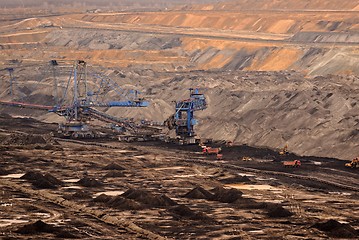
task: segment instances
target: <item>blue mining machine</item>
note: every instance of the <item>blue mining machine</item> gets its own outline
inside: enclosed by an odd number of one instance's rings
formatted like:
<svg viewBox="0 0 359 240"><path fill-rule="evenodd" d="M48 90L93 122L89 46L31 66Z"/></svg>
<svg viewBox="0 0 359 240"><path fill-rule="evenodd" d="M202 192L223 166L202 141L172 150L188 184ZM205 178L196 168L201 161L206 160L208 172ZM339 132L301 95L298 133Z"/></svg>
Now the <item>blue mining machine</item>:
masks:
<svg viewBox="0 0 359 240"><path fill-rule="evenodd" d="M12 74L14 70L13 68L0 69L0 71L8 71L10 76L10 94L15 100L0 100L0 105L43 110L54 113L65 118L66 122L59 125L58 133L60 137L81 138L89 138L102 137L95 131L91 130L88 124L91 120L95 119L104 122L114 124L129 131L137 131L137 127L128 119L111 116L95 108L108 108L112 107L133 108L146 107L150 104L138 95L141 94L136 90L129 90L121 88L117 83L101 73L87 71L87 65L85 61L81 60L76 60L70 71L70 75L67 82L58 81L56 71L57 68L66 68L66 66L60 66L56 59L49 62L53 70L54 86L54 92L53 94L54 102L48 102L44 105L27 102L13 95L13 90L14 79Z"/></svg>
<svg viewBox="0 0 359 240"><path fill-rule="evenodd" d="M198 89L190 88L190 98L185 100L177 101L175 103L175 114L168 118L165 122L169 129L175 129L176 133L176 138L180 144L194 144L199 143L200 139L196 137L196 134L194 130L194 125L198 124L198 121L194 117L194 112L199 110L203 110L207 108L207 103L204 94L200 93Z"/></svg>
<svg viewBox="0 0 359 240"><path fill-rule="evenodd" d="M63 117L68 121L64 124L60 124L59 129L59 133L65 137L80 138L84 137L88 138L99 137L92 131L91 131L86 123L91 119L95 119L106 122L132 128L131 123L124 120L109 115L103 112L97 110L93 107L146 107L150 104L142 98L138 97L139 92L134 90L128 91L120 88L120 86L115 82L103 75L96 73L92 73L91 77L96 80L96 84L89 84L86 61L78 60L75 63L64 92L62 98L56 100L57 104L52 111ZM112 100L104 99L104 96L109 95L110 90L119 100ZM90 89L91 85L95 86Z"/></svg>

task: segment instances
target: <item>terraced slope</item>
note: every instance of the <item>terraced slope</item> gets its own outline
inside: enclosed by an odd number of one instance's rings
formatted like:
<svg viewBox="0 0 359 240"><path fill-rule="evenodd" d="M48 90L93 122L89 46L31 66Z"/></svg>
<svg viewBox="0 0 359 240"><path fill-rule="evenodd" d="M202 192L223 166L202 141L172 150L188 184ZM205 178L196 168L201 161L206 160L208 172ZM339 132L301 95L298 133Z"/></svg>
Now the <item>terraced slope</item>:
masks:
<svg viewBox="0 0 359 240"><path fill-rule="evenodd" d="M186 11L95 13L65 15L61 16L32 18L5 23L0 28L0 46L3 50L0 59L6 65L7 61L14 59L52 59L58 56L69 61L80 58L106 66L134 66L151 68L163 71L179 69L194 70L198 69L249 70L268 71L295 70L310 75L341 74L358 74L359 16L356 11L349 12L331 11L295 11L291 12L266 10L260 11L235 11L227 7L213 11ZM347 4L341 8L346 9L353 5ZM39 51L32 51L36 47ZM296 9L294 4L292 9Z"/></svg>
<svg viewBox="0 0 359 240"><path fill-rule="evenodd" d="M210 100L210 108L199 117L206 123L199 127L199 132L205 137L231 139L239 143L261 146L279 147L286 143L296 146L297 153L304 154L352 158L359 151L357 143L357 76L359 72L359 15L354 1L341 1L336 6L332 0L322 5L317 1L254 1L262 6L250 11L250 1L236 1L236 6L232 4L202 5L179 10L151 12L86 13L19 19L0 23L0 68L30 64L36 65L56 58L68 63L81 58L91 64L128 72L125 84L143 89L154 104L147 111L119 112L108 110L111 115L164 120L172 113L171 101L186 98L186 88L197 86L205 88ZM30 83L41 76L39 71L34 76L24 74L25 70L21 70L19 75ZM8 97L8 91L2 86L1 96ZM42 91L34 91L30 96L35 97ZM0 78L5 81L8 77L5 72ZM53 120L51 116L47 115L42 119ZM49 84L45 89L52 91Z"/></svg>
<svg viewBox="0 0 359 240"><path fill-rule="evenodd" d="M215 9L218 10L275 10L303 10L307 11L314 10L322 10L355 11L359 11L359 4L357 1L345 0L341 1L333 0L328 0L324 1L320 0L299 0L301 1L293 0L289 0L285 1L281 0L274 1L270 0L234 0L230 1L227 1L223 3L213 4L209 5L205 5L192 7L192 9L211 10Z"/></svg>
<svg viewBox="0 0 359 240"><path fill-rule="evenodd" d="M302 11L289 13L285 11L238 11L234 12L231 10L215 11L192 11L164 12L125 13L115 14L96 14L76 15L79 20L90 22L109 23L147 24L165 26L193 28L204 28L226 30L247 31L283 34L292 34L301 31L319 31L323 32L328 31L343 31L358 30L358 13L354 11L352 12L336 12L328 13L324 11L310 12L312 11Z"/></svg>

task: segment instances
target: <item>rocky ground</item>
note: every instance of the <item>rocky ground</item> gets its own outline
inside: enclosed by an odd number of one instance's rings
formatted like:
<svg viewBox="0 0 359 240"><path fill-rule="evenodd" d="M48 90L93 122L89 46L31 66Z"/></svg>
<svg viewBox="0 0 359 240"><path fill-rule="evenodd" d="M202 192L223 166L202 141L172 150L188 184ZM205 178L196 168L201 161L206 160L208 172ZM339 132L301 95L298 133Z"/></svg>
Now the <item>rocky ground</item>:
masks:
<svg viewBox="0 0 359 240"><path fill-rule="evenodd" d="M196 130L202 137L220 140L230 140L240 144L277 148L289 143L291 151L301 155L315 155L349 160L357 156L359 149L357 142L358 124L357 106L358 58L358 23L357 5L351 1L342 1L339 5L328 0L324 5L317 1L286 1L273 2L266 0L257 2L261 7L254 10L251 2L239 0L234 3L221 3L209 5L198 5L160 11L140 11L63 13L59 8L57 14L34 13L32 17L18 18L19 9L12 14L1 13L7 19L0 23L1 73L0 99L31 102L36 104L53 103L55 77L64 88L74 60L85 60L98 71L114 80L125 89L139 89L152 105L145 110L103 109L111 115L163 121L173 114L172 101L184 99L188 96L187 88L198 87L207 95L209 109L196 114L201 123ZM31 110L12 110L12 114L33 116L49 122L62 121L52 114L36 113ZM10 67L14 68L14 77L16 81L15 95L11 97L9 87L9 76L6 69ZM60 63L55 70L47 63L54 59Z"/></svg>
<svg viewBox="0 0 359 240"><path fill-rule="evenodd" d="M141 91L143 97L150 102L150 107L138 109L119 108L101 109L111 115L119 117L130 117L138 120L145 119L162 122L174 113L172 102L188 98L189 88L198 87L206 96L208 103L208 109L194 113L200 124L195 128L200 137L234 141L236 143L259 147L281 148L287 143L292 152L301 155L308 155L326 157L333 157L345 160L355 158L359 150L358 139L358 126L357 102L358 76L340 76L328 75L324 77L308 77L298 72L293 71L271 72L225 71L159 72L149 69L119 68L105 69L97 67L90 67L95 71L104 73L125 89L136 89ZM45 64L40 65L20 67L13 74L18 77L14 89L15 101L23 101L38 104L54 104L53 95L54 95L53 84L54 80L52 67ZM12 108L5 110L9 113L17 115L29 115L50 122L58 123L64 121L55 114L29 109ZM71 64L58 62L64 66L55 69L56 78L60 86L60 96L68 80ZM10 100L8 89L2 93L2 99ZM116 100L119 96L109 95L108 100ZM4 82L9 85L8 76L3 76Z"/></svg>
<svg viewBox="0 0 359 240"><path fill-rule="evenodd" d="M302 159L303 165L299 169L285 168L281 165L281 161L291 159L296 156L279 156L277 152L266 149L257 149L244 146L223 147L223 152L226 157L223 161L217 162L210 156L203 156L197 146L180 146L155 142L139 143L121 143L114 141L99 143L54 139L41 133L44 128L52 128L47 124L28 119L13 119L5 115L1 115L1 154L0 177L1 199L0 210L2 217L0 224L2 239L26 239L30 236L36 238L48 239L59 238L97 238L116 239L145 238L206 239L210 238L233 239L270 239L274 237L282 239L324 239L331 237L358 238L358 215L359 211L357 178L358 172L345 168L341 161L334 159L312 158ZM12 121L23 121L34 129L18 129ZM248 162L241 161L242 155L252 156L253 160Z"/></svg>

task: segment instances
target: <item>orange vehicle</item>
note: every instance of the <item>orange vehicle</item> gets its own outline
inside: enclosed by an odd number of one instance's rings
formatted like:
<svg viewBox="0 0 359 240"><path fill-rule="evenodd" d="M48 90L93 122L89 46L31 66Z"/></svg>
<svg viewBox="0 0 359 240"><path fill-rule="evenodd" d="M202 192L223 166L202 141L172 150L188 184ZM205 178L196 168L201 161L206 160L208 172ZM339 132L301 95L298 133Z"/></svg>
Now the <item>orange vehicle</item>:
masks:
<svg viewBox="0 0 359 240"><path fill-rule="evenodd" d="M251 157L245 156L241 158L243 159L241 160L246 161L252 161L253 159Z"/></svg>
<svg viewBox="0 0 359 240"><path fill-rule="evenodd" d="M216 157L217 160L223 160L223 154L217 154Z"/></svg>
<svg viewBox="0 0 359 240"><path fill-rule="evenodd" d="M285 161L283 162L283 166L288 167L297 167L301 166L301 161L299 160L295 160L293 161Z"/></svg>
<svg viewBox="0 0 359 240"><path fill-rule="evenodd" d="M279 155L285 155L289 154L288 149L288 145L286 145L279 151Z"/></svg>
<svg viewBox="0 0 359 240"><path fill-rule="evenodd" d="M359 157L355 158L349 163L346 163L345 165L346 167L355 168L359 168Z"/></svg>

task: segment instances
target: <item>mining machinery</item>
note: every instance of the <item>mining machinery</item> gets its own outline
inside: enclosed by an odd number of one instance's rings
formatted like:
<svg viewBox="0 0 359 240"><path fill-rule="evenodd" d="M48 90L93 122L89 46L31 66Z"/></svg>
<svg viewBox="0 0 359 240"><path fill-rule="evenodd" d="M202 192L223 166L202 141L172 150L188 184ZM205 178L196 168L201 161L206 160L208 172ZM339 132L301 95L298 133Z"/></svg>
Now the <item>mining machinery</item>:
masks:
<svg viewBox="0 0 359 240"><path fill-rule="evenodd" d="M169 129L175 129L176 137L180 144L194 144L199 143L200 139L198 139L194 130L194 125L198 124L198 121L194 117L194 112L196 111L203 110L207 108L207 103L204 94L200 93L198 89L190 88L190 95L189 99L178 101L175 102L175 113L166 120L165 123Z"/></svg>
<svg viewBox="0 0 359 240"><path fill-rule="evenodd" d="M102 121L125 125L128 127L132 125L129 122L127 125L125 120L110 116L95 109L95 107L148 107L148 102L138 97L139 91L125 91L113 81L107 77L97 73L92 73L90 76L98 82L95 86L91 86L88 81L88 76L87 65L85 61L78 60L75 63L69 79L62 97L58 102L53 111L59 115L65 117L66 123L60 125L59 131L67 136L71 135L77 137L80 135L95 137L95 134L90 132L87 123L90 119L95 118ZM109 101L102 98L111 92L116 93L117 97L122 97L123 100L117 101Z"/></svg>
<svg viewBox="0 0 359 240"><path fill-rule="evenodd" d="M352 168L359 168L359 157L354 158L351 162L345 164L345 167Z"/></svg>
<svg viewBox="0 0 359 240"><path fill-rule="evenodd" d="M286 144L281 150L280 148L279 155L283 155L281 156L285 155L288 155L289 154L288 149L288 145Z"/></svg>
<svg viewBox="0 0 359 240"><path fill-rule="evenodd" d="M54 77L54 104L40 105L16 100L8 101L0 101L0 104L10 106L43 110L55 113L65 118L65 122L59 125L58 134L64 137L80 138L85 137L93 138L99 135L88 126L90 120L95 119L118 126L125 131L139 132L140 126L128 119L111 116L95 108L124 107L146 107L150 104L139 96L139 92L135 90L127 90L123 89L115 82L106 76L96 72L88 72L86 62L82 60L76 60L71 70L67 83L61 84L57 81L56 74L56 69L59 65L56 60L51 60L50 64L52 68ZM117 100L108 100L108 98L113 98ZM91 83L88 79L91 78Z"/></svg>
<svg viewBox="0 0 359 240"><path fill-rule="evenodd" d="M300 167L301 165L301 161L299 160L295 160L291 161L283 161L282 163L284 167Z"/></svg>

